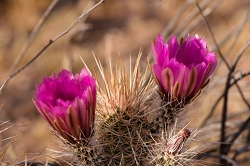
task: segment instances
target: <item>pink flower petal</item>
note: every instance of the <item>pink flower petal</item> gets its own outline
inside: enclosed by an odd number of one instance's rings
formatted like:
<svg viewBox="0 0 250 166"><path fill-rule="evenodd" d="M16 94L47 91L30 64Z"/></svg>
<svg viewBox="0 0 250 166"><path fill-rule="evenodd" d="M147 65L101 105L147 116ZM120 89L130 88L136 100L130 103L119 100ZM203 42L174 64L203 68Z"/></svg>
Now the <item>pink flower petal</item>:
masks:
<svg viewBox="0 0 250 166"><path fill-rule="evenodd" d="M214 71L217 65L217 62L215 54L210 52L207 48L204 38L200 38L197 36L192 37L192 36L188 34L185 40L179 44L178 43L176 38L174 35L169 38L165 46L162 39L160 35L152 44L152 49L153 55L155 62L153 69L154 75L159 85L160 90L165 96L170 94L175 97L178 93L178 100L188 99L192 99L196 94L200 93L200 89Z"/></svg>
<svg viewBox="0 0 250 166"><path fill-rule="evenodd" d="M163 70L162 69L161 76L164 89L165 92L171 92L172 88L174 84L174 79L173 74L170 68L167 68ZM166 95L168 95L167 93Z"/></svg>
<svg viewBox="0 0 250 166"><path fill-rule="evenodd" d="M52 127L63 137L72 143L73 139L72 138L80 139L80 137L88 138L94 126L95 113L96 101L96 83L94 78L88 73L86 69L82 69L81 73L74 76L72 73L64 69L58 74L58 78L55 74L48 78L44 78L41 84L36 85L35 96L36 98L33 102L41 115L45 118Z"/></svg>

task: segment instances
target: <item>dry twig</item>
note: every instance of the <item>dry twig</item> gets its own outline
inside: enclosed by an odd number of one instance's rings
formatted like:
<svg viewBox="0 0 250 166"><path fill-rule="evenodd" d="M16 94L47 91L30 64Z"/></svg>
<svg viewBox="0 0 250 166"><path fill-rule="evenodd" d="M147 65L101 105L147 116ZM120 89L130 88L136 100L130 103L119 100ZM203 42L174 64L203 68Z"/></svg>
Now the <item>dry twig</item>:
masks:
<svg viewBox="0 0 250 166"><path fill-rule="evenodd" d="M38 58L50 45L55 42L70 31L75 25L81 21L81 19L91 12L93 10L103 3L104 2L107 0L100 0L99 2L92 7L86 11L83 11L81 15L64 31L60 34L55 37L49 41L49 43L40 50L31 60L22 67L19 69L14 73L8 76L6 80L4 82L5 86L7 82L22 71L23 70ZM2 83L1 87L3 85Z"/></svg>

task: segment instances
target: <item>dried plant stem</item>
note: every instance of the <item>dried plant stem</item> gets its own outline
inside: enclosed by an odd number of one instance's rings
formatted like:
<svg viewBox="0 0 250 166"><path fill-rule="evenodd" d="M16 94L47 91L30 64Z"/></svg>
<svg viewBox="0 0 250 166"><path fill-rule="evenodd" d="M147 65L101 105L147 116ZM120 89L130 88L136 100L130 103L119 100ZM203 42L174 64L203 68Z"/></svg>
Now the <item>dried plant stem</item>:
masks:
<svg viewBox="0 0 250 166"><path fill-rule="evenodd" d="M244 73L241 75L242 76L234 80L235 81L230 84L230 86L232 86L245 77L250 75L250 71L246 73Z"/></svg>
<svg viewBox="0 0 250 166"><path fill-rule="evenodd" d="M232 68L233 72L235 69L237 64L245 51L250 45L250 41L249 39L241 49L238 54L237 54L235 59L231 68Z"/></svg>
<svg viewBox="0 0 250 166"><path fill-rule="evenodd" d="M12 145L14 141L11 141L5 148L1 149L0 154L0 164L1 166L4 162L4 159L6 155L8 148Z"/></svg>
<svg viewBox="0 0 250 166"><path fill-rule="evenodd" d="M162 33L162 35L163 39L167 38L171 32L172 32L174 27L180 18L187 9L190 6L191 2L190 0L186 0L186 2L184 3L179 11L174 17L167 25L167 26Z"/></svg>
<svg viewBox="0 0 250 166"><path fill-rule="evenodd" d="M230 67L228 63L224 57L221 51L220 52L220 48L216 40L214 35L208 22L199 4L197 1L198 0L194 0L195 3L201 15L206 26L208 30L209 31L214 43L216 46L216 48L221 58L226 65L229 70Z"/></svg>
<svg viewBox="0 0 250 166"><path fill-rule="evenodd" d="M233 41L229 47L228 48L227 52L225 53L225 57L227 57L228 56L235 45L237 41L238 40L243 28L245 27L245 26L250 20L249 21L250 16L250 12L248 12L241 25L237 25L236 28L235 28L226 35L223 40L220 41L219 46L224 45L234 34L235 32L236 34L236 35ZM218 69L219 67L222 63L221 61L220 61L217 67ZM216 48L213 48L210 50L215 51ZM214 75L216 72L217 71L218 71L217 69L215 72Z"/></svg>
<svg viewBox="0 0 250 166"><path fill-rule="evenodd" d="M249 13L247 13L247 15L244 20L242 24L239 26L238 26L227 34L225 38L217 45L221 46L222 45L232 37L234 33L237 33L235 38L230 47L228 48L232 48L235 44L243 28L249 20ZM223 95L221 95L215 103L207 117L204 120L201 126L204 126L208 120L209 119L210 119L214 112L215 108L219 102L223 97L224 93ZM224 1L218 1L213 4L213 7L209 7L209 14L212 10L212 9L217 7ZM178 31L182 32L184 30L179 30L181 26L179 26L176 31L178 32ZM197 24L201 19L197 20L193 27L195 27ZM189 30L184 33L188 33L193 28L189 28ZM203 3L203 0L200 4L201 7L205 6L201 3ZM204 11L204 15L209 15L205 12L207 11ZM237 85L236 85L239 91L240 92L239 86ZM228 55L230 51L227 51L226 55ZM244 96L241 95L244 101L245 101ZM217 68L220 66L221 62L219 62L219 64ZM214 50L218 47L211 49ZM184 25L184 22L183 23ZM216 74L216 71L215 72Z"/></svg>
<svg viewBox="0 0 250 166"><path fill-rule="evenodd" d="M234 62L232 66L229 71L226 83L224 94L224 100L222 113L221 130L221 136L220 140L221 142L225 142L226 141L225 136L226 126L227 112L228 94L230 86L230 81L232 77L232 73L233 73L240 58L243 54L247 47L249 46L250 42L249 40L246 44L240 51L236 57ZM229 149L227 144L221 144L220 150L220 154L223 155L227 155ZM221 159L221 164L225 164L225 160L223 159Z"/></svg>
<svg viewBox="0 0 250 166"><path fill-rule="evenodd" d="M69 26L66 30L57 36L50 40L48 44L40 51L27 63L22 67L19 69L14 73L7 77L7 79L5 81L5 86L7 82L11 79L18 74L28 66L38 58L50 45L59 39L70 31L77 23L81 21L81 19L91 12L93 10L103 3L104 2L107 0L101 0L92 7L86 11L83 11L81 15Z"/></svg>
<svg viewBox="0 0 250 166"><path fill-rule="evenodd" d="M196 19L196 20L189 24L188 28L179 31L179 32L177 31L179 36L184 36L192 31L193 31L194 28L197 27L198 23L200 23L202 20L203 19L199 17L199 18ZM222 4L225 0L220 0L222 1L216 1L210 6L203 11L204 16L208 16L211 12Z"/></svg>
<svg viewBox="0 0 250 166"><path fill-rule="evenodd" d="M235 70L237 64L243 53L248 46L249 45L248 43L250 42L247 42L246 46L242 48L240 52L236 57L234 62L232 66L229 65L225 58L222 54L220 50L219 46L211 29L201 9L197 0L195 0L195 3L200 12L201 15L210 33L215 44L217 48L217 50L221 58L226 65L229 70L228 76L226 81L224 93L224 99L222 112L221 129L221 135L220 142L222 142L222 143L226 141L225 136L226 132L225 134L227 115L228 95L229 91L231 78L233 78L232 74ZM220 154L223 155L227 155L229 149L228 149L226 144L221 144L220 149ZM228 162L224 159L222 157L220 161L222 165L226 164Z"/></svg>
<svg viewBox="0 0 250 166"><path fill-rule="evenodd" d="M208 157L217 158L224 159L225 160L233 166L239 166L239 164L237 162L225 155L214 155L210 154L206 156Z"/></svg>
<svg viewBox="0 0 250 166"><path fill-rule="evenodd" d="M176 26L176 25L181 18L184 14L185 12L190 6L192 2L192 0L186 0L186 1L175 15L170 21L164 29L161 34L162 34L163 39L166 39L171 33L176 34L177 37L182 37L189 33L193 30L202 19L201 18L197 18L195 21L190 24L189 24L195 17L199 11L195 10L191 11L193 12L188 13L188 16L185 16L185 20L180 22L180 25ZM221 0L215 2L203 12L205 12L205 15L209 15L213 10L222 4L225 0ZM201 8L204 8L212 1L208 0L202 0L200 4ZM148 57L149 64L152 63L153 59L151 56L149 56L152 53L150 52L149 51ZM149 79L151 75L152 74L148 75L148 79Z"/></svg>
<svg viewBox="0 0 250 166"><path fill-rule="evenodd" d="M240 154L244 152L249 151L250 144L247 144L247 145L236 150L236 151L232 159L235 160L236 160L236 157Z"/></svg>
<svg viewBox="0 0 250 166"><path fill-rule="evenodd" d="M58 0L53 0L46 10L43 14L41 18L33 30L28 40L22 48L20 52L12 65L8 72L8 76L14 71L16 67L19 63L23 57L27 50L37 34L40 30L45 21L52 10L56 4L57 4Z"/></svg>
<svg viewBox="0 0 250 166"><path fill-rule="evenodd" d="M233 40L231 44L228 48L227 52L225 54L226 56L230 54L230 53L234 47L239 38L240 34L241 34L242 30L248 21L250 21L249 18L250 20L250 11L248 11L246 16L244 20L243 21L243 22L240 27L239 30L238 30L234 40Z"/></svg>
<svg viewBox="0 0 250 166"><path fill-rule="evenodd" d="M242 91L239 85L237 84L235 84L237 88L242 99L250 111L250 105L247 100ZM235 79L234 78L234 80L235 80Z"/></svg>
<svg viewBox="0 0 250 166"><path fill-rule="evenodd" d="M228 92L229 92L231 77L232 79L232 74L235 70L236 66L244 52L250 44L250 40L245 44L237 55L232 66L229 71L225 87L224 96L224 101L223 106L222 117L221 136L221 140L219 141L224 142L225 140L225 127L227 111ZM227 152L228 152L225 144L221 144L221 154L227 154Z"/></svg>
<svg viewBox="0 0 250 166"><path fill-rule="evenodd" d="M224 36L224 37L218 44L220 47L224 45L226 42L230 40L230 38L232 38L235 33L241 31L241 29L244 27L241 25L236 25L236 27L227 33L228 34ZM214 46L211 48L211 52L215 52L216 50L216 46ZM220 61L218 65L222 64L221 63Z"/></svg>
<svg viewBox="0 0 250 166"><path fill-rule="evenodd" d="M244 52L250 44L250 39L242 48L238 54L237 55L232 66L229 71L225 87L224 98L223 108L222 115L221 137L220 141L223 142L227 141L226 140L225 137L225 133L227 110L228 92L229 92L231 77L232 79L232 74L235 70L236 66L239 61L239 60L242 56ZM229 149L227 144L221 144L220 152L222 155L226 155L228 153ZM224 163L222 159L221 163Z"/></svg>
<svg viewBox="0 0 250 166"><path fill-rule="evenodd" d="M224 96L224 91L221 95L216 101L212 107L212 108L207 116L204 120L201 125L202 126L204 127L209 119L211 118L215 110L215 109L219 103L220 101ZM250 111L250 105L244 95L240 87L236 83L242 79L243 77L238 78L240 79L234 79L235 82L230 84L230 89L233 85L237 85L236 86L240 94L242 99L246 104ZM244 73L244 77L250 75L246 73L245 75Z"/></svg>
<svg viewBox="0 0 250 166"><path fill-rule="evenodd" d="M170 21L164 29L161 34L162 34L163 39L165 39L170 35L178 21L179 21L181 17L187 9L190 6L191 2L190 0L186 0L186 1L182 6L180 9ZM148 56L149 58L149 62L150 64L153 60L154 59L150 56ZM148 80L150 78L151 74L149 74L148 76ZM148 55L152 54L151 53L150 51ZM207 0L203 0L205 1Z"/></svg>
<svg viewBox="0 0 250 166"><path fill-rule="evenodd" d="M211 117L213 114L215 110L215 109L220 101L224 96L224 91L216 101L212 107L210 111L208 116L206 117L201 126L205 126L207 122ZM230 84L230 88L237 83L237 82L250 75L250 71L246 73L244 73L241 75L242 76L236 79L234 79L234 81Z"/></svg>
<svg viewBox="0 0 250 166"><path fill-rule="evenodd" d="M228 151L233 143L245 129L247 129L250 123L250 116L242 125L240 129L238 129L240 130L236 132L238 133L235 133L233 137L229 142L229 144L227 144Z"/></svg>
<svg viewBox="0 0 250 166"><path fill-rule="evenodd" d="M28 49L30 45L33 41L35 37L41 28L45 21L48 16L56 4L57 4L58 0L53 0L49 6L43 14L41 18L33 30L28 40L22 48L20 52L10 68L8 72L7 76L5 80L2 84L0 88L0 96L2 93L2 89L7 85L8 79L10 75L16 68L16 67L22 59Z"/></svg>
<svg viewBox="0 0 250 166"><path fill-rule="evenodd" d="M250 14L250 12L248 12L242 24L238 26L228 33L224 38L219 44L220 46L224 44L227 41L233 36L233 34L237 32L236 36L232 44L227 48L230 48L234 46L238 38L238 37L242 31L243 28L249 20ZM212 116L215 109L221 99L223 98L224 94L224 92L216 101L212 107L212 108L207 116L202 123L202 126L204 126L211 117ZM241 95L242 93L240 91L239 86L237 86L237 87L239 91ZM217 68L222 64L220 61L217 67ZM226 55L230 54L229 53L229 51L227 51ZM245 102L246 103L247 103L245 99L243 98L245 97L242 97ZM215 50L214 48L211 50ZM217 69L215 72L215 74L217 70L218 71ZM249 107L248 103L247 106ZM241 96L243 96L242 94ZM232 87L232 84L231 85Z"/></svg>
<svg viewBox="0 0 250 166"><path fill-rule="evenodd" d="M190 13L189 12L187 17L185 17L185 20L181 21L181 24L177 27L175 29L176 34L180 34L187 26L196 16L198 14L198 10L192 10ZM203 8L207 5L208 5L210 1L208 0L203 0L200 4L201 8ZM193 1L189 1L189 3L191 2Z"/></svg>

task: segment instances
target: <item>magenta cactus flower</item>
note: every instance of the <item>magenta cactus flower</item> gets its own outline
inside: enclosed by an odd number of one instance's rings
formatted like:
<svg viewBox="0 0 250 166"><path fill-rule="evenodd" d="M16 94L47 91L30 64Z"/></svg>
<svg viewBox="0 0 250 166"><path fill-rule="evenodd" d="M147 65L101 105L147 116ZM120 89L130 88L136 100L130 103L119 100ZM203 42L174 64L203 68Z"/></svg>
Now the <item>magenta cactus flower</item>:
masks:
<svg viewBox="0 0 250 166"><path fill-rule="evenodd" d="M161 36L159 35L152 43L152 47L153 55L155 63L153 66L153 73L156 80L159 86L160 93L164 95L166 100L170 95L172 100L184 101L186 103L191 101L200 93L202 88L208 83L209 78L215 69L217 64L215 53L209 51L206 45L204 38L198 38L197 36L191 37L193 36L188 35L185 40L179 43L174 35L168 39L168 41L164 44Z"/></svg>
<svg viewBox="0 0 250 166"><path fill-rule="evenodd" d="M95 117L96 97L96 82L94 78L85 70L87 69L82 69L81 73L74 76L72 73L64 69L57 76L54 74L48 78L43 78L42 83L36 85L34 105L35 105L39 112L47 121L53 129L65 139L74 144L79 140L85 140L90 137L93 130Z"/></svg>

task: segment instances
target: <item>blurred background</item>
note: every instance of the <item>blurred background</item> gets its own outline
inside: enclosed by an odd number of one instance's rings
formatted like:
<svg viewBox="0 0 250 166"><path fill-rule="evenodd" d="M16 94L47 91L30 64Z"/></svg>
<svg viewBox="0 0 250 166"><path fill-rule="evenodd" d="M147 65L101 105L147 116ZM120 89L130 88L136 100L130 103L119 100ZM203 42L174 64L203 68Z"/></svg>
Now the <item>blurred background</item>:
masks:
<svg viewBox="0 0 250 166"><path fill-rule="evenodd" d="M186 37L188 33L192 35L198 34L200 37L204 37L210 50L217 51L215 44L193 0L177 0L173 1L161 0L109 0L95 9L74 27L70 32L59 39L43 52L41 56L21 72L10 80L1 91L0 102L0 121L9 123L0 125L1 131L12 124L13 127L1 133L1 140L15 136L14 142L9 148L9 158L24 160L26 155L43 152L45 148L57 149L54 143L57 142L44 119L39 115L32 102L33 94L36 84L41 82L42 78L50 76L52 72L58 73L62 68L66 68L74 73L79 72L84 65L79 56L86 62L91 71L98 71L93 57L93 53L99 58L103 65L108 67L109 56L115 64L118 57L122 57L125 64L129 62L129 57L135 60L140 49L143 48L142 66L147 66L146 58L151 55L150 41L161 33L166 39L174 33L178 38ZM53 0L0 0L0 81L3 82L7 77L12 65L31 35L33 30ZM250 26L248 14L250 7L250 0L198 0L200 5L214 34L215 38L220 45L220 50L225 57L230 65L239 51L250 38ZM44 23L15 69L15 71L24 65L30 60L53 38L66 30L73 21L84 11L98 2L94 0L59 0L50 12ZM223 92L228 71L225 64L221 62L208 87L204 90L199 98L190 108L191 114L188 120L190 128L200 127L209 114L213 104ZM249 115L249 108L242 100L236 88L230 89L228 108L230 121L227 123L228 133L234 131ZM206 124L201 133L202 137L197 140L201 142L218 142L213 145L218 147L222 102L219 103L212 117ZM235 77L240 77L242 73L249 72L250 52L248 47L237 66ZM239 83L247 100L250 102L250 79L246 77ZM247 142L249 130L245 130L236 142L236 149ZM248 165L250 152L247 152L237 158L240 165ZM2 146L11 140L6 140L1 142ZM216 53L220 62L220 54ZM209 162L205 165L213 165Z"/></svg>

